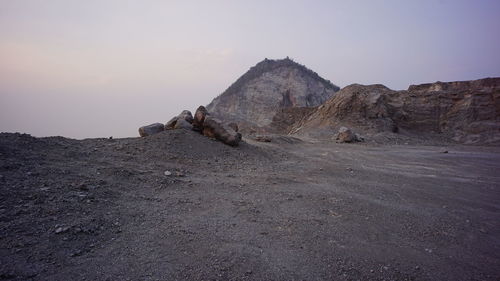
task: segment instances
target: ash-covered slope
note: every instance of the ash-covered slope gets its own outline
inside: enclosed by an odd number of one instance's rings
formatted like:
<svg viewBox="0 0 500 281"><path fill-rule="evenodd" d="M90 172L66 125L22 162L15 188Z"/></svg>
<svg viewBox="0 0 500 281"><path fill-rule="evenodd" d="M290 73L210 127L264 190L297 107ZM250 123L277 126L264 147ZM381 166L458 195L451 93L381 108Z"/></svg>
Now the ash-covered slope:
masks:
<svg viewBox="0 0 500 281"><path fill-rule="evenodd" d="M362 133L369 134L386 133L397 133L410 134L417 137L428 135L440 136L446 139L462 143L475 144L500 144L500 78L488 78L472 81L450 82L440 82L410 86L406 91L394 91L382 85L361 85L355 84L345 87L330 99L306 116L302 116L293 123L288 120L287 133L326 137L341 126L349 126ZM278 114L275 119L276 123L282 119ZM276 129L282 124L270 124Z"/></svg>
<svg viewBox="0 0 500 281"><path fill-rule="evenodd" d="M212 101L207 107L208 111L213 115L226 121L235 121L243 128L262 127L270 124L273 117L279 109L293 107L313 107L322 104L336 92L340 89L329 81L322 78L315 72L287 58L280 60L272 60L266 59L253 67L243 75L224 92Z"/></svg>

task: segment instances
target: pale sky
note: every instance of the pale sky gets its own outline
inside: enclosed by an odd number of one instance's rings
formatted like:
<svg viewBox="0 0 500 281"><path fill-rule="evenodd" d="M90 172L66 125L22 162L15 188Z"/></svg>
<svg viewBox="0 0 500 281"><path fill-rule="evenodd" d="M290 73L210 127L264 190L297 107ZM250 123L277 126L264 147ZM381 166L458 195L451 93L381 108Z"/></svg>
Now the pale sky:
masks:
<svg viewBox="0 0 500 281"><path fill-rule="evenodd" d="M253 65L265 58L276 59L288 56L342 87L354 83L367 84L380 83L394 89L405 89L411 84L440 81L468 80L500 76L500 1L461 0L409 1L400 0L332 1L230 1L78 0L0 0L0 131L29 133L35 136L60 135L73 138L138 136L137 127L156 122L164 123L185 109L194 111L198 105L206 105Z"/></svg>

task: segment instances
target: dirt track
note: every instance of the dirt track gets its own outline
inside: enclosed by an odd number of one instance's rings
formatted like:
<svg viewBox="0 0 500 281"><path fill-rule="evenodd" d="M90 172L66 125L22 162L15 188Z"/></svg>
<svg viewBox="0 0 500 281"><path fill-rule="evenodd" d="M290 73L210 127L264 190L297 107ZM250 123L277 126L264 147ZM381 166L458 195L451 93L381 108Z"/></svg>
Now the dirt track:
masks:
<svg viewBox="0 0 500 281"><path fill-rule="evenodd" d="M16 134L0 134L0 279L27 280L338 280L500 280L500 148L464 146L380 146L376 145L292 142L285 138L269 143L246 142L236 149L189 131L166 131L148 138L71 140L62 138L37 138Z"/></svg>

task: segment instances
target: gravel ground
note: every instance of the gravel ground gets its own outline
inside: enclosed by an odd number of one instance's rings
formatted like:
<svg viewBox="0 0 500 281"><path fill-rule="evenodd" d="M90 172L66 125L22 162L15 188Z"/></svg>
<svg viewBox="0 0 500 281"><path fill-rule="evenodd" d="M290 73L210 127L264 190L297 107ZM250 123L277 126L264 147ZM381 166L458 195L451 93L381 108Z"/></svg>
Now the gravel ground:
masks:
<svg viewBox="0 0 500 281"><path fill-rule="evenodd" d="M189 131L175 130L144 138L72 140L60 137L34 138L28 135L0 133L0 279L17 280L500 280L500 147L446 146L313 143L282 137L267 143L246 140L236 149Z"/></svg>

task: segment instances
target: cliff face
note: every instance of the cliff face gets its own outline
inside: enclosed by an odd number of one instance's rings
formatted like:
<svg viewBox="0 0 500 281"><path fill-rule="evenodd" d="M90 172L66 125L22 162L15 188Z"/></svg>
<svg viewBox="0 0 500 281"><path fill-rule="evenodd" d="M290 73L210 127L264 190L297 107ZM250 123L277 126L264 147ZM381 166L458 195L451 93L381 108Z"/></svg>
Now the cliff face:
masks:
<svg viewBox="0 0 500 281"><path fill-rule="evenodd" d="M318 106L334 95L339 88L321 77L316 73L297 63L287 58L282 60L265 60L259 63L242 76L222 94L216 98L207 106L207 110L213 115L227 121L236 121L242 128L263 127L270 124L275 114L282 108L299 107L311 107Z"/></svg>
<svg viewBox="0 0 500 281"><path fill-rule="evenodd" d="M292 122L288 120L292 125L288 125L285 133L298 134L306 134L318 136L327 136L340 126L350 126L366 134L372 134L384 132L393 133L406 133L416 135L434 134L457 142L471 144L500 144L500 78L487 78L473 81L453 82L444 83L438 82L429 84L413 85L403 91L393 91L382 85L351 85L344 88L333 97L306 116L301 116ZM270 124L274 128L279 128L280 124Z"/></svg>

